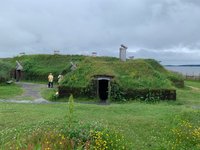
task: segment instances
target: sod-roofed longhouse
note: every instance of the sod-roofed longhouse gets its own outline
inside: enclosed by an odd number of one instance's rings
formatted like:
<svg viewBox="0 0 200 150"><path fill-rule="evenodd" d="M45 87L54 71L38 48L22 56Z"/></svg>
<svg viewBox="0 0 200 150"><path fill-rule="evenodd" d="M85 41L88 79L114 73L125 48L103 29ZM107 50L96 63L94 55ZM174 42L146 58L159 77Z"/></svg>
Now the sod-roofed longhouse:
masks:
<svg viewBox="0 0 200 150"><path fill-rule="evenodd" d="M184 83L181 77L173 73L168 71L155 60L147 59L140 59L130 60L123 62L117 59L105 59L93 58L87 57L86 59L80 62L75 70L72 70L65 75L64 78L59 87L59 94L61 97L68 96L72 94L76 97L98 98L103 101L109 100L140 99L146 100L151 99L171 100L175 100L176 96L175 83Z"/></svg>

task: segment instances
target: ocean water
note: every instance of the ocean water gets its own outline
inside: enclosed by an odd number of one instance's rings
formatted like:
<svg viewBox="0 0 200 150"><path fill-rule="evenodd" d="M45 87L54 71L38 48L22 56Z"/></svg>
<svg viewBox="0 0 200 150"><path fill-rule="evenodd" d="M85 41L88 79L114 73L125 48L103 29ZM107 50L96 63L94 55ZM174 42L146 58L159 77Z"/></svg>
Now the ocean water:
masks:
<svg viewBox="0 0 200 150"><path fill-rule="evenodd" d="M184 75L188 75L199 76L200 74L200 67L194 66L190 67L192 66L165 66L165 68L171 71L177 72L183 74Z"/></svg>

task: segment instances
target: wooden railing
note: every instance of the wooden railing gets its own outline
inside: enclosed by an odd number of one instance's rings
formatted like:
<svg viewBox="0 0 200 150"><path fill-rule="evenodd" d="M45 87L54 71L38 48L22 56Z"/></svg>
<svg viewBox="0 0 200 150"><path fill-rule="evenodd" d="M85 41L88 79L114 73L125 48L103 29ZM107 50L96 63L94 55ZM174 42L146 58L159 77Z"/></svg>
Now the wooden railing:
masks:
<svg viewBox="0 0 200 150"><path fill-rule="evenodd" d="M184 76L186 80L200 80L200 74L198 75L187 75L187 74Z"/></svg>

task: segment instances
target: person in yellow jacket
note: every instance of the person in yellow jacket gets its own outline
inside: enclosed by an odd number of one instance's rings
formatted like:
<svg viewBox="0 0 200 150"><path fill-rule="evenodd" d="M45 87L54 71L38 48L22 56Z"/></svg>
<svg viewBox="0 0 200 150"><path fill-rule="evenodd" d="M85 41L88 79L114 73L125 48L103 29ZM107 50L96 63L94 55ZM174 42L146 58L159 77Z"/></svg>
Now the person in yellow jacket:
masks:
<svg viewBox="0 0 200 150"><path fill-rule="evenodd" d="M54 78L51 72L48 76L48 88L53 88L53 78Z"/></svg>

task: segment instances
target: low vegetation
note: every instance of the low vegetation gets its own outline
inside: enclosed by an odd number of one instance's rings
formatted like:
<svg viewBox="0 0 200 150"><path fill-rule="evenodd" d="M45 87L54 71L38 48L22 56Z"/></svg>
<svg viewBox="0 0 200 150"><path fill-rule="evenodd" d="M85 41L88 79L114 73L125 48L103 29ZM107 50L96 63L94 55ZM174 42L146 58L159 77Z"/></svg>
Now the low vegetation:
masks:
<svg viewBox="0 0 200 150"><path fill-rule="evenodd" d="M66 122L55 121L59 124L54 124L54 123L50 125L49 123L39 124L42 125L36 128L29 129L29 134L25 133L21 133L27 137L24 138L18 133L16 137L14 137L15 141L11 141L11 142L7 144L3 144L1 148L6 149L83 149L87 150L92 149L127 149L128 145L123 136L117 131L110 129L106 128L99 122L85 123L81 122L77 122L76 118L74 118L74 100L72 94L69 99L68 111L67 116ZM45 129L44 126L48 126L49 127Z"/></svg>
<svg viewBox="0 0 200 150"><path fill-rule="evenodd" d="M0 99L9 99L14 98L14 97L22 94L23 93L23 89L19 86L14 84L1 84L0 87Z"/></svg>
<svg viewBox="0 0 200 150"><path fill-rule="evenodd" d="M198 86L200 88L200 82L186 82L186 87L182 89L177 89L178 96L177 101L160 102L151 104L147 103L135 102L120 104L100 105L76 103L77 99L74 98L75 103L73 104L72 119L69 120L70 104L68 103L40 104L27 104L1 103L0 108L0 113L1 117L0 124L0 141L1 149L23 149L21 148L37 149L41 148L64 149L63 146L67 146L82 149L94 149L94 147L98 147L97 149L113 149L111 140L115 146L118 145L117 149L141 149L145 150L164 149L189 149L198 150L200 147L200 132L199 128L200 106ZM105 147L99 148L97 143L105 144ZM69 128L70 121L71 123Z"/></svg>
<svg viewBox="0 0 200 150"><path fill-rule="evenodd" d="M16 141L10 143L9 146L4 146L3 148L7 149L8 147L12 149L53 149L57 150L68 149L68 150L75 149L85 149L83 150L95 149L99 150L100 149L118 149L120 150L127 149L128 146L126 141L125 141L123 136L122 136L117 132L112 130L108 130L108 129L100 125L98 121L93 123L89 123L85 124L81 123L74 123L72 127L70 129L65 127L64 125L60 128L56 128L56 129L52 127L47 129L42 128L38 128L30 133L26 139L17 139L17 143Z"/></svg>
<svg viewBox="0 0 200 150"><path fill-rule="evenodd" d="M13 68L13 67L10 63L0 60L0 83L2 83L10 79L11 78L10 73Z"/></svg>

